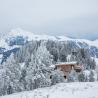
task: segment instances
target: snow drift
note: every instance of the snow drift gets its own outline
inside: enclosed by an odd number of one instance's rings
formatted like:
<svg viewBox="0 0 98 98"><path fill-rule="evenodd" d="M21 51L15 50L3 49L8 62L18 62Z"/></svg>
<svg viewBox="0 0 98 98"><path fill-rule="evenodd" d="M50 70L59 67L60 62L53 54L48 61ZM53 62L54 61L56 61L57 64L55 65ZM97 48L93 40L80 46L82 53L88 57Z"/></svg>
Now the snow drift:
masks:
<svg viewBox="0 0 98 98"><path fill-rule="evenodd" d="M10 95L2 96L0 98L98 98L98 82L88 83L89 82L84 83L86 82L80 83L77 82L73 83L61 83L51 87L37 89L33 91L24 92L20 93L16 94L18 93Z"/></svg>

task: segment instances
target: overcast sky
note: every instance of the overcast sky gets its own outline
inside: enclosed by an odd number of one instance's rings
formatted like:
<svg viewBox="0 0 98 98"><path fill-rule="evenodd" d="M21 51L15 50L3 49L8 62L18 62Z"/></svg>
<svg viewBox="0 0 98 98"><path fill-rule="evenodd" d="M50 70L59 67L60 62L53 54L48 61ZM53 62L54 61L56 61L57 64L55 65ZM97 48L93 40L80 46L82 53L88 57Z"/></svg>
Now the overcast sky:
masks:
<svg viewBox="0 0 98 98"><path fill-rule="evenodd" d="M11 30L12 29L21 28L25 30L30 31L34 33L38 33L40 34L42 33L54 35L65 35L73 37L80 38L94 39L98 38L98 0L0 0L0 32L7 32Z"/></svg>

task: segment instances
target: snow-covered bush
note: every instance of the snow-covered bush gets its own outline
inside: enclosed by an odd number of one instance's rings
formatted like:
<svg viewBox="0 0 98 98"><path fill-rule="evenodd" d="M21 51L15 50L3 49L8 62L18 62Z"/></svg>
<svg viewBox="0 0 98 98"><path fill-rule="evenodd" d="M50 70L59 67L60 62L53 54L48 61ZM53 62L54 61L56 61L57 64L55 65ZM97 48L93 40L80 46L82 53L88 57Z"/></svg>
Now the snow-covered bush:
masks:
<svg viewBox="0 0 98 98"><path fill-rule="evenodd" d="M93 82L97 80L97 75L96 71L92 70L85 70L79 74L78 77L79 81L82 82Z"/></svg>
<svg viewBox="0 0 98 98"><path fill-rule="evenodd" d="M97 81L97 72L95 70L91 70L89 76L89 81L92 82Z"/></svg>
<svg viewBox="0 0 98 98"><path fill-rule="evenodd" d="M73 69L69 75L67 79L68 82L77 82L78 80L78 76L75 70Z"/></svg>
<svg viewBox="0 0 98 98"><path fill-rule="evenodd" d="M51 85L55 85L57 83L65 82L65 79L62 72L58 70L56 70L52 72L51 77Z"/></svg>

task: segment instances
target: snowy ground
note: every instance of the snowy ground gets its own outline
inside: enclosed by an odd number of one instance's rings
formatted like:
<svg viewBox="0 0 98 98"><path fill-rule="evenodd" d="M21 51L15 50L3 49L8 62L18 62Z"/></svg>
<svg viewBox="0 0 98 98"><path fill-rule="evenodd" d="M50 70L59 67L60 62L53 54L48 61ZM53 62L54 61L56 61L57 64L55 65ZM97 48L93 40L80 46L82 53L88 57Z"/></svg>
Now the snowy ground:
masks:
<svg viewBox="0 0 98 98"><path fill-rule="evenodd" d="M87 83L81 83L77 82L79 83L61 83L54 86L45 88L37 89L33 91L29 91L20 93L12 94L13 95L8 95L0 97L1 98L98 98L98 82L89 83L85 82Z"/></svg>

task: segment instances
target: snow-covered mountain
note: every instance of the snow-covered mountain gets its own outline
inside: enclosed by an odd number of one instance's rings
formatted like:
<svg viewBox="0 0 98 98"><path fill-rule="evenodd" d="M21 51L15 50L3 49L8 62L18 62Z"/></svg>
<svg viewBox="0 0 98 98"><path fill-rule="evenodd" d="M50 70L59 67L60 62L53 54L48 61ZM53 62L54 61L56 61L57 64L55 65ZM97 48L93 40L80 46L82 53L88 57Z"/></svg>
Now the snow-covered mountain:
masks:
<svg viewBox="0 0 98 98"><path fill-rule="evenodd" d="M24 40L24 41L39 40L46 40L61 41L72 41L77 43L78 45L78 42L83 43L85 43L89 45L89 46L93 46L98 47L98 39L93 41L88 40L84 39L74 39L64 36L57 36L43 35L45 34L40 35L34 34L35 33L25 31L21 29L17 29L13 30L10 30L12 31L3 35L1 35L0 42L0 47L7 48L9 47L9 44L8 43L12 41L13 41L17 40L15 41L21 40L19 41Z"/></svg>
<svg viewBox="0 0 98 98"><path fill-rule="evenodd" d="M25 31L21 29L14 29L16 30L12 30L8 33L2 34L1 32L0 41L0 56L1 62L4 57L5 56L6 58L9 54L10 55L11 52L15 52L23 45L29 42L30 41L34 40L41 41L39 40L44 40L49 41L47 40L58 41L63 41L68 42L70 41L74 47L84 48L88 48L91 52L91 55L94 56L98 57L98 40L92 41L84 39L74 39L64 36L53 36L47 35L41 34L43 35L33 34L35 33Z"/></svg>

